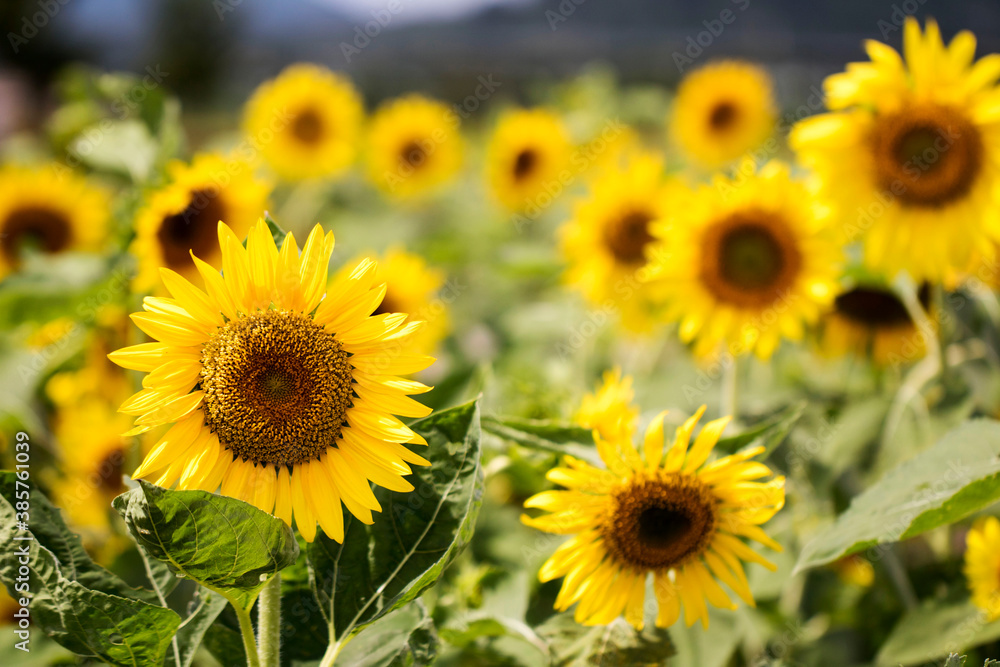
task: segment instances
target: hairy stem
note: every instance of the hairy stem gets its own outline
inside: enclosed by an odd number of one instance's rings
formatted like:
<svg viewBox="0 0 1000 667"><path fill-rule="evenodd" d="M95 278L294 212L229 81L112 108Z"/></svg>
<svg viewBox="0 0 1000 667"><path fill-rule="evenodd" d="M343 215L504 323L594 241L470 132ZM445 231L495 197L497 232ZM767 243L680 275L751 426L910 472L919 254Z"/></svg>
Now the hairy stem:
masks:
<svg viewBox="0 0 1000 667"><path fill-rule="evenodd" d="M258 651L261 667L279 667L280 661L280 624L281 582L280 573L276 573L264 587L259 598L258 617Z"/></svg>

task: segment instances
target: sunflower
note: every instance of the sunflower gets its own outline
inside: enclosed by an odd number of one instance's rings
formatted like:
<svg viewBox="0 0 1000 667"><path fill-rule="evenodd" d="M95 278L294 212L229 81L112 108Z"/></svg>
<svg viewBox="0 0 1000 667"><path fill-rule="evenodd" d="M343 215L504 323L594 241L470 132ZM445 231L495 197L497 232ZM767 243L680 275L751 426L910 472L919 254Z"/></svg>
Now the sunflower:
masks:
<svg viewBox="0 0 1000 667"><path fill-rule="evenodd" d="M631 403L634 398L633 381L631 376L623 376L620 367L603 373L602 383L595 392L586 394L574 416L573 421L586 428L595 430L606 440L614 439L623 430L631 432L639 415L639 410Z"/></svg>
<svg viewBox="0 0 1000 667"><path fill-rule="evenodd" d="M837 356L852 353L862 356L870 356L876 365L882 366L901 361L913 361L926 355L926 341L911 317L902 299L890 288L874 284L859 284L842 291L835 297L832 311L823 317L819 342L822 353ZM918 292L919 301L926 310L930 305L930 286L926 282Z"/></svg>
<svg viewBox="0 0 1000 667"><path fill-rule="evenodd" d="M624 612L626 620L638 629L643 627L647 575L652 574L659 609L655 625L667 628L679 619L682 601L687 626L700 619L704 627L708 627L707 601L718 608L735 609L735 605L716 580L722 581L750 606L755 605L741 561L752 561L774 570L775 566L751 549L741 538L749 538L780 552L781 547L759 528L783 507L785 494L783 476L764 482L753 481L772 474L767 466L749 459L765 451L761 445L706 463L729 417L707 423L689 448L692 432L704 411L704 407L677 429L674 441L664 457L663 413L656 417L645 432L642 457L632 443L632 429L607 442L595 431L595 441L607 470L567 456L563 467L550 470L546 478L569 489L542 492L528 499L524 506L550 512L537 518L521 517L526 524L554 534L574 534L541 567L538 578L544 582L565 576L554 607L561 611L576 603L575 620L586 625L608 624Z"/></svg>
<svg viewBox="0 0 1000 667"><path fill-rule="evenodd" d="M445 282L444 272L429 266L424 258L394 246L380 256L372 257L378 262L374 280L386 285L386 293L381 303L375 311L375 315L396 312L409 314L406 322L419 320L423 322L422 328L408 338L408 350L413 352L432 353L450 329L448 306L438 295ZM357 257L346 264L336 276L345 279L356 264L373 255L369 254Z"/></svg>
<svg viewBox="0 0 1000 667"><path fill-rule="evenodd" d="M967 535L964 572L972 595L972 603L987 614L990 621L1000 619L1000 520L991 516L977 522Z"/></svg>
<svg viewBox="0 0 1000 667"><path fill-rule="evenodd" d="M110 203L104 191L88 183L83 177L54 166L35 169L16 166L7 166L0 169L0 279L19 267L25 249L29 249L46 254L55 254L72 250L95 250L106 237Z"/></svg>
<svg viewBox="0 0 1000 667"><path fill-rule="evenodd" d="M606 170L592 183L590 195L575 206L573 218L560 229L562 250L569 263L564 280L579 289L593 306L619 311L626 327L637 331L649 327L648 301L641 279L648 263L649 251L653 245L655 222L664 218L675 203L673 195L680 189L664 177L662 160L653 154L634 154L624 168Z"/></svg>
<svg viewBox="0 0 1000 667"><path fill-rule="evenodd" d="M336 175L356 160L364 115L362 100L350 80L345 76L315 64L296 64L288 67L276 78L261 85L245 105L243 125L251 146L260 150L263 157L279 176L287 180L298 180Z"/></svg>
<svg viewBox="0 0 1000 667"><path fill-rule="evenodd" d="M916 19L907 18L904 30L904 61L897 52L876 40L865 43L871 62L849 64L847 72L831 76L824 82L830 112L802 121L793 128L790 141L800 160L817 173L822 195L839 208L847 223L844 231L849 240L864 236L866 260L872 267L891 276L905 269L916 280L941 281L951 272L966 270L974 257L992 258L1000 199L1000 91L995 84L1000 72L996 55L973 63L976 40L970 32L959 33L948 47L944 47L937 24L929 20L923 35Z"/></svg>
<svg viewBox="0 0 1000 667"><path fill-rule="evenodd" d="M195 157L190 165L176 161L168 165L169 183L152 193L136 218L136 237L130 250L140 261L134 288L138 291L150 291L159 284L159 267L166 267L188 278L198 276L191 252L208 261L217 261L216 227L222 219L242 238L266 205L271 186L254 178L250 165L240 160L228 160L219 154L202 154Z"/></svg>
<svg viewBox="0 0 1000 667"><path fill-rule="evenodd" d="M414 94L387 102L378 108L372 119L368 135L367 156L367 172L371 181L387 194L399 197L409 197L424 193L446 182L455 175L462 163L463 142L458 130L459 120L457 115L442 103Z"/></svg>
<svg viewBox="0 0 1000 667"><path fill-rule="evenodd" d="M207 288L204 292L170 269L161 269L161 277L173 298L146 297L144 312L131 315L136 325L155 340L111 353L110 358L123 367L148 372L141 390L122 404L121 411L137 417L132 434L165 424L173 424L132 476L150 477L160 486L210 490L241 499L296 525L306 541L314 540L317 521L328 537L343 541L342 503L362 522L372 524L372 511L382 510L368 484L372 482L398 492L414 489L402 476L410 473L409 464L429 464L401 443L427 443L392 414L420 418L431 411L407 396L429 390L421 383L397 377L424 369L434 358L404 351L408 338L420 329L421 322L408 322L404 313L374 315L387 288L374 282L376 263L368 259L327 288L327 271L335 239L315 226L300 253L291 233L279 249L263 220L249 230L245 248L229 226L217 225L223 273L200 259L194 260Z"/></svg>
<svg viewBox="0 0 1000 667"><path fill-rule="evenodd" d="M787 165L772 161L755 173L746 161L735 179L721 176L693 192L684 206L674 208L674 217L657 232L663 240L649 274L656 297L664 302L664 318L680 322L679 334L683 342L695 341L695 354L703 357L717 352L724 342L734 356L752 350L763 360L770 357L782 337L797 340L804 335L803 323L815 321L836 292L841 250L827 232L823 210L813 204L803 185L791 179Z"/></svg>
<svg viewBox="0 0 1000 667"><path fill-rule="evenodd" d="M533 204L537 205L538 198L543 195L551 197L553 185L557 185L561 190L560 174L567 170L572 149L572 144L560 118L550 111L540 109L510 111L499 120L488 147L486 173L488 182L494 195L503 205L512 210L519 211Z"/></svg>
<svg viewBox="0 0 1000 667"><path fill-rule="evenodd" d="M716 168L731 163L761 145L773 132L777 114L773 95L771 79L763 69L746 62L727 60L704 66L688 75L680 84L668 124L673 139L689 159L705 167Z"/></svg>

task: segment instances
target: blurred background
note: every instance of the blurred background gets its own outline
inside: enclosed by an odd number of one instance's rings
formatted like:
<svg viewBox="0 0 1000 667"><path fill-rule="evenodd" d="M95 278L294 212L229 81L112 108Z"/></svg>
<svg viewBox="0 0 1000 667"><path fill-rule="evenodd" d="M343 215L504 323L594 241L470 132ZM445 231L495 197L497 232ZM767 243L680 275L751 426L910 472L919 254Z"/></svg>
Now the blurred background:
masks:
<svg viewBox="0 0 1000 667"><path fill-rule="evenodd" d="M45 117L53 78L69 63L86 63L102 69L160 74L183 101L189 124L211 123L213 111L238 107L258 83L295 61L314 61L348 73L370 102L418 89L457 103L474 90L479 78L492 76L510 99L530 98L531 88L571 77L600 64L611 68L624 83L675 84L686 68L705 60L734 55L768 64L777 82L779 103L792 108L808 97L811 86L846 63L863 58L862 41L872 38L898 44L904 14L937 17L945 36L967 27L976 31L982 53L1000 50L1000 4L994 0L926 0L813 2L734 0L692 3L677 0L197 0L5 0L0 5L0 21L5 43L0 55L0 137L31 128Z"/></svg>

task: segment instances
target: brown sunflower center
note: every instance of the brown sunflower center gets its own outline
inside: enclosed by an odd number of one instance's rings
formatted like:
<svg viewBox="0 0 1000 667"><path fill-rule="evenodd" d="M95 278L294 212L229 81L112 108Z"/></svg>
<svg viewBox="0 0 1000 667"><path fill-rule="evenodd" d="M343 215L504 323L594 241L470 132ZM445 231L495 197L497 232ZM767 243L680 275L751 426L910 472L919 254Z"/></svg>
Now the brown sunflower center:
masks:
<svg viewBox="0 0 1000 667"><path fill-rule="evenodd" d="M984 149L980 133L961 111L952 108L933 105L921 105L878 117L871 139L877 180L881 189L891 191L905 206L940 207L960 199L969 193L983 167Z"/></svg>
<svg viewBox="0 0 1000 667"><path fill-rule="evenodd" d="M294 137L304 144L311 145L318 143L321 139L324 133L324 127L323 120L317 111L307 108L298 113L291 122L291 131Z"/></svg>
<svg viewBox="0 0 1000 667"><path fill-rule="evenodd" d="M408 141L400 150L399 157L401 162L412 168L420 168L426 161L427 157L427 153L423 146L418 141Z"/></svg>
<svg viewBox="0 0 1000 667"><path fill-rule="evenodd" d="M695 477L673 473L650 479L639 479L623 486L612 495L612 510L600 530L609 553L618 563L640 570L656 570L673 568L702 553L710 543L717 526L717 504L709 488Z"/></svg>
<svg viewBox="0 0 1000 667"><path fill-rule="evenodd" d="M908 325L913 322L902 300L892 290L875 287L856 287L835 297L835 311L845 318L859 325L872 328L890 327ZM930 301L930 286L924 283L918 293L919 302L926 308Z"/></svg>
<svg viewBox="0 0 1000 667"><path fill-rule="evenodd" d="M189 251L194 252L200 258L211 257L217 248L217 224L228 216L218 191L205 189L191 192L189 202L185 209L176 214L164 217L157 233L157 239L166 265L171 269L183 270L194 266Z"/></svg>
<svg viewBox="0 0 1000 667"><path fill-rule="evenodd" d="M729 101L719 101L712 109L709 115L709 126L713 132L723 133L731 129L736 125L740 115L738 107L733 103Z"/></svg>
<svg viewBox="0 0 1000 667"><path fill-rule="evenodd" d="M122 481L122 477L124 469L125 453L123 449L119 447L110 451L101 461L96 469L98 486L101 490L108 494L118 494L124 489L124 485Z"/></svg>
<svg viewBox="0 0 1000 667"><path fill-rule="evenodd" d="M773 302L792 286L801 268L802 258L792 231L784 220L765 211L748 210L733 214L708 228L704 236L700 277L703 283L719 300L743 307L759 307Z"/></svg>
<svg viewBox="0 0 1000 667"><path fill-rule="evenodd" d="M645 250L647 245L655 239L649 231L649 224L655 217L646 211L631 211L611 221L605 228L604 233L606 246L617 261L622 264L631 265L642 264L645 260Z"/></svg>
<svg viewBox="0 0 1000 667"><path fill-rule="evenodd" d="M351 401L352 377L348 355L338 340L305 315L289 311L268 310L234 320L219 328L205 345L202 354L201 386L205 393L204 411L207 425L218 435L220 442L237 456L261 465L291 465L316 458L339 439Z"/></svg>
<svg viewBox="0 0 1000 667"><path fill-rule="evenodd" d="M539 158L537 152L532 149L528 148L520 151L516 156L513 167L513 174L515 181L520 181L530 176L538 164Z"/></svg>
<svg viewBox="0 0 1000 667"><path fill-rule="evenodd" d="M0 249L7 260L11 263L17 263L21 252L26 247L31 247L46 253L57 253L65 249L71 244L73 236L69 220L62 213L40 206L29 206L13 210L0 225Z"/></svg>

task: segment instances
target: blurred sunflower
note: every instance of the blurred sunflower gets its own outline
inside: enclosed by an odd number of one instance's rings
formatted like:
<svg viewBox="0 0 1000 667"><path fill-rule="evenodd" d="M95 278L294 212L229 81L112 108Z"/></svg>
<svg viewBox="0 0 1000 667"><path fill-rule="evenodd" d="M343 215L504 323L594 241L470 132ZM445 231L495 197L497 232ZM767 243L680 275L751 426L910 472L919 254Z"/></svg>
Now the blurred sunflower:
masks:
<svg viewBox="0 0 1000 667"><path fill-rule="evenodd" d="M370 124L367 146L367 172L370 180L384 192L390 195L404 198L422 194L448 181L456 174L462 162L463 144L458 128L459 120L456 114L441 103L416 94L385 102L375 113Z"/></svg>
<svg viewBox="0 0 1000 667"><path fill-rule="evenodd" d="M80 176L55 166L33 169L11 165L0 169L0 280L19 266L25 249L47 254L54 254L74 250L96 250L106 237L111 203L106 193Z"/></svg>
<svg viewBox="0 0 1000 667"><path fill-rule="evenodd" d="M631 403L634 398L633 381L631 376L623 376L620 367L604 372L601 384L594 393L589 393L584 396L572 420L586 428L596 430L606 441L620 436L622 431L632 432L640 411Z"/></svg>
<svg viewBox="0 0 1000 667"><path fill-rule="evenodd" d="M552 196L550 190L554 184L562 188L559 174L567 169L572 149L572 144L560 118L553 112L541 109L510 111L500 119L487 148L487 180L494 195L503 205L512 210L519 211L537 202L540 195Z"/></svg>
<svg viewBox="0 0 1000 667"><path fill-rule="evenodd" d="M355 162L365 113L361 97L347 77L315 64L296 64L288 67L276 78L261 85L245 105L243 126L252 146L259 149L263 157L280 177L287 180L298 180L336 175Z"/></svg>
<svg viewBox="0 0 1000 667"><path fill-rule="evenodd" d="M679 87L668 124L673 139L689 159L705 167L716 168L732 162L761 145L773 133L777 114L773 95L771 79L763 69L748 63L734 60L727 60L701 67L683 79Z"/></svg>
<svg viewBox="0 0 1000 667"><path fill-rule="evenodd" d="M373 523L371 512L381 510L369 482L400 492L414 488L402 476L411 473L408 463L429 465L401 443L427 443L392 415L423 417L431 411L406 395L428 391L423 384L397 377L424 369L434 358L403 351L408 337L421 328L402 312L373 316L387 289L374 282L376 263L366 259L350 274L327 287L327 271L335 239L315 225L301 253L291 233L278 250L267 226L261 220L249 231L245 248L232 230L221 222L217 229L223 273L200 259L194 260L208 290L204 292L170 269L161 269L161 277L173 298L146 297L143 312L131 315L136 325L156 341L125 348L108 356L124 368L147 372L142 389L122 404L121 411L137 417L133 434L164 424L173 424L132 476L153 477L159 486L205 489L244 500L296 526L307 541L314 540L317 520L328 537L343 541L342 502L362 523Z"/></svg>
<svg viewBox="0 0 1000 667"><path fill-rule="evenodd" d="M870 358L879 366L919 359L926 354L926 342L911 317L899 295L889 287L871 284L853 286L835 296L833 309L821 319L820 348L824 354L838 356L851 353ZM927 310L930 305L930 286L925 283L918 292L919 301Z"/></svg>
<svg viewBox="0 0 1000 667"><path fill-rule="evenodd" d="M443 301L437 298L437 294L445 282L444 272L429 266L421 256L410 253L398 247L393 247L380 257L376 257L377 267L374 279L376 283L386 283L386 293L380 305L374 310L375 315L390 313L408 313L407 322L419 320L424 323L421 329L408 338L408 351L428 354L433 352L450 329L448 308ZM368 254L356 258L345 265L337 275L336 279L347 279L353 267L372 255Z"/></svg>
<svg viewBox="0 0 1000 667"><path fill-rule="evenodd" d="M787 166L773 160L755 174L749 161L744 163L736 180L720 175L694 192L684 207L675 207L673 218L656 232L663 240L649 274L657 298L664 302L666 319L678 322L681 341L694 342L697 356L714 355L725 342L733 355L754 351L762 360L770 357L782 338L801 340L805 323L814 322L835 295L842 252L825 229L824 211L815 205L802 184L792 180Z"/></svg>
<svg viewBox="0 0 1000 667"><path fill-rule="evenodd" d="M988 517L977 522L967 535L964 571L971 594L973 604L987 614L990 621L1000 619L1000 521L995 517Z"/></svg>
<svg viewBox="0 0 1000 667"><path fill-rule="evenodd" d="M5 586L0 585L0 626L4 626L16 624L17 620L14 615L21 607L17 600L8 593Z"/></svg>
<svg viewBox="0 0 1000 667"><path fill-rule="evenodd" d="M783 476L764 482L753 481L772 474L767 466L749 459L765 451L760 445L706 464L730 417L707 423L689 448L692 431L705 410L704 406L677 429L674 441L664 457L663 413L646 429L642 457L632 443L632 428L611 442L595 435L597 448L608 469L600 469L568 456L563 459L566 467L551 469L546 478L569 489L542 492L528 499L524 506L550 512L536 518L521 516L524 523L549 533L575 535L560 546L540 569L539 579L544 582L565 576L554 607L562 612L577 602L575 620L586 625L608 624L620 615L639 630L644 626L644 604L648 574L652 574L659 609L655 625L668 628L679 619L682 602L687 626L699 620L708 628L707 603L730 610L736 607L716 580L724 582L749 605L755 605L741 561L752 561L774 570L775 566L751 549L741 538L749 538L780 552L782 547L759 528L783 507L785 495Z"/></svg>
<svg viewBox="0 0 1000 667"><path fill-rule="evenodd" d="M974 257L993 258L1000 200L1000 91L995 84L1000 74L1000 56L989 56L973 64L976 41L971 32L962 32L945 48L936 22L928 21L923 35L915 18L908 17L904 29L904 61L894 49L873 40L865 43L871 63L851 63L846 72L828 77L824 85L831 112L801 121L793 130L789 139L801 162L816 172L823 196L836 205L852 223L844 229L849 241L864 234L866 259L871 266L891 276L905 269L917 280L941 281L952 271L965 271Z"/></svg>
<svg viewBox="0 0 1000 667"><path fill-rule="evenodd" d="M682 190L665 178L660 157L645 153L633 155L624 168L607 170L593 182L589 196L576 205L572 218L560 230L562 250L569 264L564 277L566 282L577 287L594 306L618 308L625 327L641 331L650 325L649 306L640 278L648 263L650 250L653 246L655 222L664 218L677 201L674 195Z"/></svg>
<svg viewBox="0 0 1000 667"><path fill-rule="evenodd" d="M249 164L238 160L229 160L218 154L196 155L190 166L177 160L168 165L168 184L152 193L136 218L136 237L130 249L140 262L133 289L140 292L150 291L158 285L159 267L167 267L189 279L198 275L191 255L192 251L206 261L216 261L219 256L216 240L217 224L223 219L241 239L266 206L271 186L256 179Z"/></svg>

